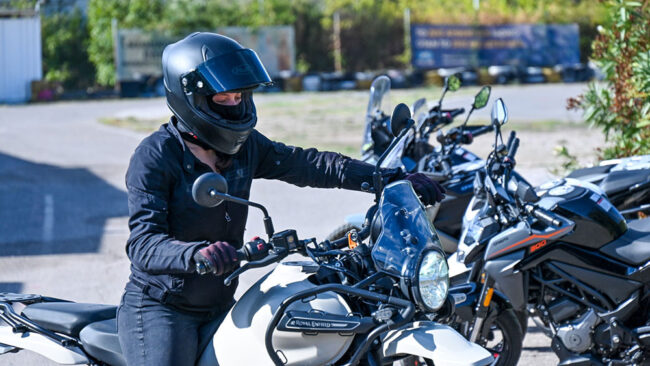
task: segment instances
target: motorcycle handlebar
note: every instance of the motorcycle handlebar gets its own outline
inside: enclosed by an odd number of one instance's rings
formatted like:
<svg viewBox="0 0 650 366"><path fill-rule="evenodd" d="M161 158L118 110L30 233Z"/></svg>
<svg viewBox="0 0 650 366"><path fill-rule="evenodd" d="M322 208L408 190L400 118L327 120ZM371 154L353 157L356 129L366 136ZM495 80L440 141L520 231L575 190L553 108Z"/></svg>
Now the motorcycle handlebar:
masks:
<svg viewBox="0 0 650 366"><path fill-rule="evenodd" d="M492 131L493 130L493 126L489 125L485 125L487 126L483 126L472 131L471 132L474 137L477 137L481 135Z"/></svg>
<svg viewBox="0 0 650 366"><path fill-rule="evenodd" d="M516 132L515 131L511 131L506 145L508 151L510 151L511 148L513 143L516 136Z"/></svg>
<svg viewBox="0 0 650 366"><path fill-rule="evenodd" d="M539 207L535 207L531 205L528 207L531 214L536 218L541 221L548 226L561 226L562 222L558 217L558 216L553 213Z"/></svg>
<svg viewBox="0 0 650 366"><path fill-rule="evenodd" d="M517 152L519 145L519 138L515 138L511 145L511 146L508 150L508 158L511 160L513 160Z"/></svg>
<svg viewBox="0 0 650 366"><path fill-rule="evenodd" d="M450 119L452 119L459 115L464 113L466 109L462 108L455 108L457 109L448 110L444 110L441 112L446 113L448 113L450 117Z"/></svg>

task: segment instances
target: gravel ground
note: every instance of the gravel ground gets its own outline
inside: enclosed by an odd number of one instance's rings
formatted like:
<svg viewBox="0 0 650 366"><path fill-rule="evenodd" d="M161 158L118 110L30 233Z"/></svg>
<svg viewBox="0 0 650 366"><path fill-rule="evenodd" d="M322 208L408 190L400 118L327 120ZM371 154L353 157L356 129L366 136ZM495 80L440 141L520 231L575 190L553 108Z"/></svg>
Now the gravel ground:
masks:
<svg viewBox="0 0 650 366"><path fill-rule="evenodd" d="M128 275L128 261L124 253L124 244L128 234L124 175L131 153L152 125L165 120L168 113L162 99L141 99L58 103L0 107L0 201L0 291L36 293L83 302L118 303ZM509 128L518 129L522 141L518 156L519 170L535 184L554 176L551 171L562 163L552 152L556 145L563 144L585 164L596 158L595 149L603 144L602 135L577 123L580 115L564 110L565 98L581 93L585 86L581 84L563 85L503 86L493 87L493 97L504 97L510 112ZM355 154L359 147L367 92L272 94L255 96L260 116L259 130L271 137L301 145L314 145ZM301 236L323 238L349 214L363 211L370 205L371 197L364 193L294 187L274 180L254 182L251 198L266 205L273 217L276 229L296 228ZM534 328L529 328L520 364L552 365L558 361L549 349L550 341ZM30 352L0 356L1 365L52 365L49 361ZM432 89L393 91L392 101L413 102L419 95L436 99L440 90ZM449 97L447 106L468 106L477 88L469 88ZM246 237L263 233L260 214L251 210ZM492 141L480 138L470 149L485 157ZM260 275L259 271L246 274L240 287L239 294ZM138 130L110 126L130 119L129 126L144 125ZM486 121L490 110L486 109L478 112L473 121Z"/></svg>

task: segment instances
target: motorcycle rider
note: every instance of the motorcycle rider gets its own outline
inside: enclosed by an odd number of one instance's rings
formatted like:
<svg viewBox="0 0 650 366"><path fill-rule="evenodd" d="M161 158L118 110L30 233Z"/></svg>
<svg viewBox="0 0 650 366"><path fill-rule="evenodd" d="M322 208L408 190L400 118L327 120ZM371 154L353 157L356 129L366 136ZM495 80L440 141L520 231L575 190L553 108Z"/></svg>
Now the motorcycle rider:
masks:
<svg viewBox="0 0 650 366"><path fill-rule="evenodd" d="M191 190L194 180L204 173L214 171L224 176L228 183L229 194L248 199L253 178L278 179L299 186L360 190L362 182L372 183L373 166L336 153L289 146L270 140L254 129L258 119L251 90L272 82L255 52L222 35L210 33L194 33L164 49L162 62L167 104L173 114L169 122L142 141L133 154L126 176L128 195L130 236L125 247L131 263L131 273L118 312L118 329L120 344L128 365L193 365L200 353L199 328L225 315L232 304L237 281L226 287L222 280L238 265L235 249L242 246L248 206L225 202L214 208L201 207L192 200ZM420 174L405 175L397 169L382 170L384 180L408 179L426 204L443 199L442 187ZM194 269L198 260L208 262L214 270L214 275L199 276Z"/></svg>

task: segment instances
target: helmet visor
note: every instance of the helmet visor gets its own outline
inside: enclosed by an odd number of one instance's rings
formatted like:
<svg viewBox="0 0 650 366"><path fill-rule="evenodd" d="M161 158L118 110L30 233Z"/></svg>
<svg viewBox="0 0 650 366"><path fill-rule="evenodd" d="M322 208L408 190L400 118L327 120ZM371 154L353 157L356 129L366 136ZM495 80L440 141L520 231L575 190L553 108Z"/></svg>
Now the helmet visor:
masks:
<svg viewBox="0 0 650 366"><path fill-rule="evenodd" d="M182 82L187 92L192 92L207 95L223 92L230 92L243 91L253 89L261 85L267 85L273 83L256 53L249 49L243 49L237 51L218 56L210 59L204 62L191 72L182 76Z"/></svg>

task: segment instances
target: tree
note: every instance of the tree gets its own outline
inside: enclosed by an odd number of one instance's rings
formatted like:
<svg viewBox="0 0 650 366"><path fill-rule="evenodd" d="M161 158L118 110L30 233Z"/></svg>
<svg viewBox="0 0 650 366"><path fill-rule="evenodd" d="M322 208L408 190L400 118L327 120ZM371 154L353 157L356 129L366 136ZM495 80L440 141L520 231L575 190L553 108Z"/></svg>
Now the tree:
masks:
<svg viewBox="0 0 650 366"><path fill-rule="evenodd" d="M603 149L603 158L620 157L650 153L650 36L650 0L638 1L610 0L601 0L609 10L606 22L597 28L599 33L593 44L593 58L605 75L604 83L592 83L584 95L569 100L569 108L584 110L584 119L590 124L603 130L610 145Z"/></svg>

